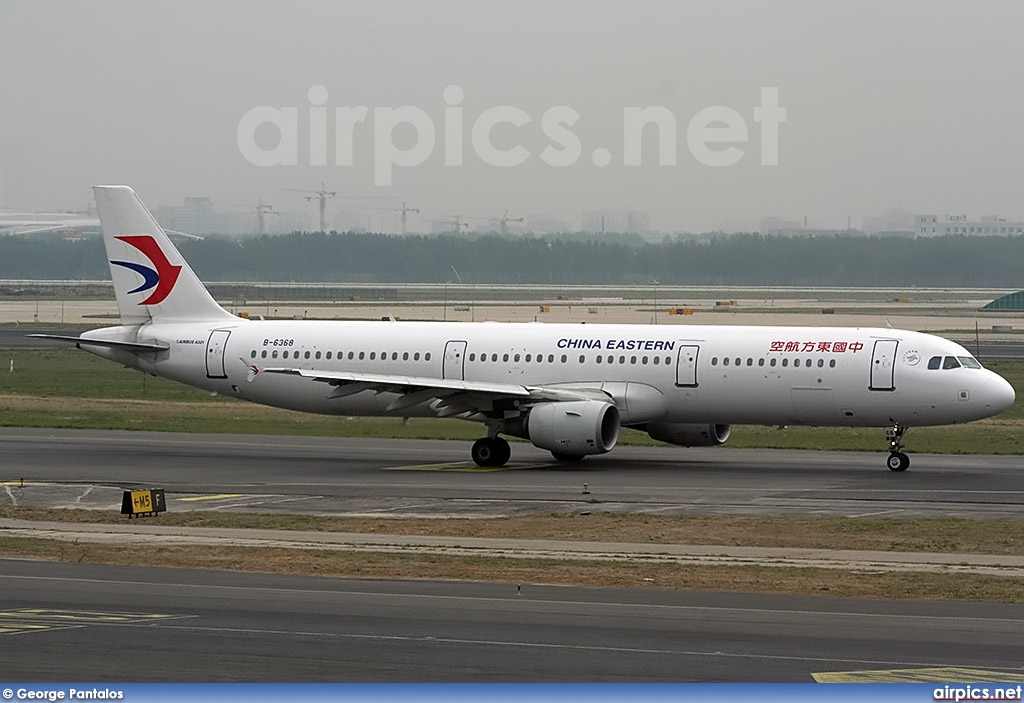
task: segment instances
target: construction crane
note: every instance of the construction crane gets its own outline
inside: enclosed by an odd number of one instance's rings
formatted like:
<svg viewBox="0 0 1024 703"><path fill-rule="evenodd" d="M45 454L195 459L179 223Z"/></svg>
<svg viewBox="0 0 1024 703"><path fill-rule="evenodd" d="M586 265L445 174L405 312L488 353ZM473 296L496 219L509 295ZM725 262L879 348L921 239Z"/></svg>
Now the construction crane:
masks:
<svg viewBox="0 0 1024 703"><path fill-rule="evenodd" d="M453 231L460 233L466 228L470 227L470 221L477 221L494 223L498 223L502 234L508 234L508 223L519 223L523 222L525 218L521 217L517 218L509 218L507 209L501 218L489 217L479 217L455 215L453 219L450 215L448 220L454 222L454 227Z"/></svg>
<svg viewBox="0 0 1024 703"><path fill-rule="evenodd" d="M493 218L492 221L500 223L500 230L503 235L508 234L508 222L521 223L526 219L523 217L513 218L509 218L508 214L508 210L506 210L501 218Z"/></svg>
<svg viewBox="0 0 1024 703"><path fill-rule="evenodd" d="M325 211L327 198L336 198L340 200L374 200L393 201L392 197L384 196L338 196L336 191L327 191L323 182L319 191L291 189L282 189L282 191L304 193L306 201L312 201L317 200L319 205L320 232L327 232ZM390 202L387 207L375 208L359 208L362 209L382 209L387 210L391 208Z"/></svg>
<svg viewBox="0 0 1024 703"><path fill-rule="evenodd" d="M453 224L453 228L451 231L458 233L462 233L464 229L470 227L468 220L477 219L484 219L480 218L467 217L457 214L453 217L449 217L449 222Z"/></svg>
<svg viewBox="0 0 1024 703"><path fill-rule="evenodd" d="M401 220L401 234L406 235L407 213L409 212L420 213L420 208L410 208L406 206L406 203L403 199L401 208L394 208L393 211L401 213L400 222Z"/></svg>
<svg viewBox="0 0 1024 703"><path fill-rule="evenodd" d="M327 199L335 197L337 195L336 191L327 191L323 182L319 191L288 189L283 189L284 191L304 193L307 201L319 200L319 212L320 232L326 232L326 221L325 212Z"/></svg>
<svg viewBox="0 0 1024 703"><path fill-rule="evenodd" d="M279 213L273 209L273 205L264 205L261 199L259 199L256 208L258 227L258 231L261 235L266 233L266 226L265 215L279 215Z"/></svg>

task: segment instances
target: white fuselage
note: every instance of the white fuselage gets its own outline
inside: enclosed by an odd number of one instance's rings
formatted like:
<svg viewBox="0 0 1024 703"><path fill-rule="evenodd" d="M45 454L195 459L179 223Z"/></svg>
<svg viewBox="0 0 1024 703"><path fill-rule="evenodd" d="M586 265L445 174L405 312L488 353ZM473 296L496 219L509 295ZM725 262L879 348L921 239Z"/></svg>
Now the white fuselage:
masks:
<svg viewBox="0 0 1024 703"><path fill-rule="evenodd" d="M434 399L389 410L401 393L376 388L332 398L331 386L301 376L261 373L267 367L489 382L535 387L599 389L615 400L625 426L650 422L840 426L937 425L965 422L994 415L1013 403L1013 390L1002 377L974 365L970 353L958 344L929 334L878 328L760 327L402 322L257 321L240 319L228 322L152 324L132 329L134 340L167 344L168 351L139 354L89 346L90 351L148 372L212 391L268 405L324 414L416 416L437 416ZM85 337L124 339L124 327L91 331ZM969 361L955 366L948 358Z"/></svg>

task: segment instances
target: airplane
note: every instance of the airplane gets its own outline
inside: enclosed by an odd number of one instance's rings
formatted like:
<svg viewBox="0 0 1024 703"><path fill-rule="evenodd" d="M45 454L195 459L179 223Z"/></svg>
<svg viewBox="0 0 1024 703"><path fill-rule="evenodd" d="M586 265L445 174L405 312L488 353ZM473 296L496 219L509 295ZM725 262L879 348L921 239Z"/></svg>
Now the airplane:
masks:
<svg viewBox="0 0 1024 703"><path fill-rule="evenodd" d="M471 458L479 466L503 466L511 457L511 446L502 435L523 438L566 463L613 450L623 426L645 431L654 439L680 446L723 445L736 424L877 427L886 429L888 469L903 472L911 465L902 440L908 427L965 423L995 415L1010 407L1016 396L1009 382L983 366L961 345L935 335L887 328L432 322L265 320L242 319L226 311L210 295L131 187L94 186L121 324L85 332L79 336L29 335L66 341L108 360L219 394L281 408L340 416L451 417L481 423L487 434L472 445Z"/></svg>

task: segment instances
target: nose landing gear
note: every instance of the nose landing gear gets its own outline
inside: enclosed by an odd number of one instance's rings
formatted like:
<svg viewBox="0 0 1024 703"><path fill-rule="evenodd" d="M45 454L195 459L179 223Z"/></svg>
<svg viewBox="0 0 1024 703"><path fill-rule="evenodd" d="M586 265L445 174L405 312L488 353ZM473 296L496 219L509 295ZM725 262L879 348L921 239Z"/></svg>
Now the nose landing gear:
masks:
<svg viewBox="0 0 1024 703"><path fill-rule="evenodd" d="M889 456L887 459L887 465L890 470L896 472L901 472L907 470L910 465L910 457L902 451L903 447L902 438L907 428L896 422L892 427L886 428L886 437L889 442Z"/></svg>

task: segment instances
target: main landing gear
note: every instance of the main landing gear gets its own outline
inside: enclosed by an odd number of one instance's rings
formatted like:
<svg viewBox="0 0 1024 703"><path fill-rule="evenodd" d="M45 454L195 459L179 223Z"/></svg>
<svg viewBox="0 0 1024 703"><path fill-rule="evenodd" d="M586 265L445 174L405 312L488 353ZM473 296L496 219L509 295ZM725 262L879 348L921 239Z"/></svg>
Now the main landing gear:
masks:
<svg viewBox="0 0 1024 703"><path fill-rule="evenodd" d="M892 427L886 428L886 437L889 442L889 456L887 459L887 465L890 470L896 472L901 472L907 470L910 465L910 457L902 451L903 447L902 438L907 428L896 422Z"/></svg>
<svg viewBox="0 0 1024 703"><path fill-rule="evenodd" d="M496 436L478 439L473 445L471 452L473 461L480 467L500 467L507 463L511 455L511 449L509 443L503 438Z"/></svg>

